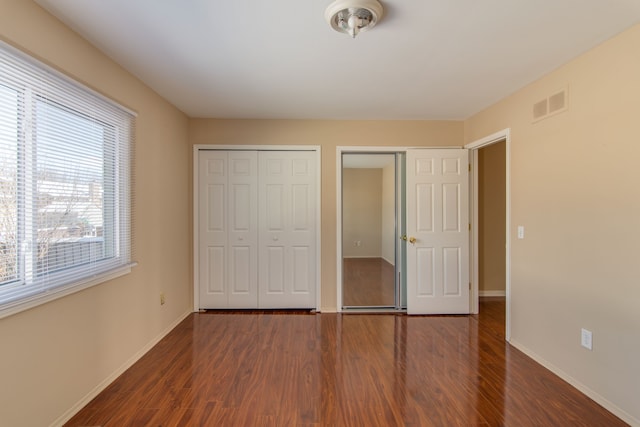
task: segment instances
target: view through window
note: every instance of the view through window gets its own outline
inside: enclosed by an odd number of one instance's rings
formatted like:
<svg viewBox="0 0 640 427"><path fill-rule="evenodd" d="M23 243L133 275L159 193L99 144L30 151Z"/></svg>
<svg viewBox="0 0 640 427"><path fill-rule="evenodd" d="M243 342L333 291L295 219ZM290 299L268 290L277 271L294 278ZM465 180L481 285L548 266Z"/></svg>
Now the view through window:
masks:
<svg viewBox="0 0 640 427"><path fill-rule="evenodd" d="M0 52L0 307L40 293L71 285L130 263L130 170L134 116L97 95L27 60L6 46Z"/></svg>

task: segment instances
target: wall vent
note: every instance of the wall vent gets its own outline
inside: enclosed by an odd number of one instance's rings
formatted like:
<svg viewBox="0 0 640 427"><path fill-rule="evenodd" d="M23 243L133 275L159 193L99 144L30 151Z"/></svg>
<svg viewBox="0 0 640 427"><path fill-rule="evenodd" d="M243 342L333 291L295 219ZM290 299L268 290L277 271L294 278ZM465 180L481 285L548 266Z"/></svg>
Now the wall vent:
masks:
<svg viewBox="0 0 640 427"><path fill-rule="evenodd" d="M543 100L538 102L534 104L533 109L533 119L536 120L540 119L548 115L548 103L547 98Z"/></svg>
<svg viewBox="0 0 640 427"><path fill-rule="evenodd" d="M536 102L533 106L533 123L546 118L547 118L564 111L568 108L567 88L566 88L540 101Z"/></svg>
<svg viewBox="0 0 640 427"><path fill-rule="evenodd" d="M566 108L566 91L564 90L562 91L550 96L548 99L549 103L549 114L557 113Z"/></svg>

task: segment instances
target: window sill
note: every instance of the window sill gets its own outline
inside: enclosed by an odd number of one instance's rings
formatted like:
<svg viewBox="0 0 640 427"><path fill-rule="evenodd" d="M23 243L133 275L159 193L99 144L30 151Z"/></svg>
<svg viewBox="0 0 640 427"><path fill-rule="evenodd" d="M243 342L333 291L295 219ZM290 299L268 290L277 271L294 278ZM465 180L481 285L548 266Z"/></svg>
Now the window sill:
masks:
<svg viewBox="0 0 640 427"><path fill-rule="evenodd" d="M0 308L0 319L5 318L50 302L97 285L116 278L130 273L132 267L136 267L137 263L131 263L131 264L108 271L96 276L41 293L7 304Z"/></svg>

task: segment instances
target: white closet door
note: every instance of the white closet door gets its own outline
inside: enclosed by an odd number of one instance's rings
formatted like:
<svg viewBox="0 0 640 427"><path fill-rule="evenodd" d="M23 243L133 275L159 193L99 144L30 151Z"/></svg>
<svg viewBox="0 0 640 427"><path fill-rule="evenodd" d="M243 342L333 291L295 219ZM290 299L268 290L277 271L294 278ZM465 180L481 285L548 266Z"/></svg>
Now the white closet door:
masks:
<svg viewBox="0 0 640 427"><path fill-rule="evenodd" d="M249 151L200 151L199 156L199 281L200 308L257 308L257 269L258 265L257 254L257 153Z"/></svg>
<svg viewBox="0 0 640 427"><path fill-rule="evenodd" d="M316 153L303 151L296 152L274 151L259 152L259 278L259 308L316 308L316 206L317 188Z"/></svg>
<svg viewBox="0 0 640 427"><path fill-rule="evenodd" d="M407 210L407 232L409 239L407 246L407 310L409 314L458 314L469 313L469 252L468 189L468 151L464 149L417 149L407 151L407 179L406 188Z"/></svg>

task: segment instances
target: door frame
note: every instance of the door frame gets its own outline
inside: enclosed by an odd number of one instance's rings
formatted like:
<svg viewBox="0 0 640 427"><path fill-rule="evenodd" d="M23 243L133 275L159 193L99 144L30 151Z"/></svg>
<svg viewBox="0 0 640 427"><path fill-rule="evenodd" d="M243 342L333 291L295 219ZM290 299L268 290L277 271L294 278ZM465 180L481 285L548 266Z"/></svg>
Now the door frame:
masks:
<svg viewBox="0 0 640 427"><path fill-rule="evenodd" d="M506 305L505 328L505 338L508 343L511 338L511 239L510 235L511 221L511 186L510 182L511 168L510 154L511 150L511 128L506 128L462 146L471 152L469 158L472 169L470 176L469 194L472 199L470 205L470 215L472 230L471 234L470 275L471 280L470 307L472 313L478 313L479 309L478 236L478 190L477 161L479 149L504 140L506 153L505 178L506 215L505 219L506 237L505 282ZM337 146L336 151L336 253L336 283L337 311L342 312L342 171L342 152L373 152L405 152L412 148L456 148L454 147L424 147L388 146L381 147L373 146Z"/></svg>
<svg viewBox="0 0 640 427"><path fill-rule="evenodd" d="M371 153L375 154L390 153L405 153L411 149L424 149L467 148L460 146L337 146L336 149L336 298L337 312L343 312L342 293L343 287L342 256L343 256L342 247L342 153L348 153L360 154ZM396 228L399 229L406 218L396 217ZM397 182L396 191L399 191ZM396 194L396 199L398 199L399 194ZM403 276L406 272L402 271Z"/></svg>
<svg viewBox="0 0 640 427"><path fill-rule="evenodd" d="M364 154L368 153L377 154L386 154L405 153L410 147L395 146L391 147L387 146L337 146L336 149L336 280L337 312L343 312L343 282L342 259L343 255L342 246L342 185L342 153ZM398 223L405 220L398 217L396 211L396 228L398 228ZM398 183L396 183L396 190L397 192ZM396 255L396 265L397 263L397 253Z"/></svg>
<svg viewBox="0 0 640 427"><path fill-rule="evenodd" d="M193 250L193 312L199 311L199 258L198 254L199 246L199 223L198 219L199 207L199 194L198 189L199 167L199 152L208 150L237 151L315 151L316 173L316 289L316 311L320 311L321 301L321 156L321 146L315 145L228 145L206 144L197 144L193 146L193 157L192 161L193 169L192 193L193 197Z"/></svg>
<svg viewBox="0 0 640 427"><path fill-rule="evenodd" d="M470 274L471 282L471 312L475 314L479 313L479 237L478 229L479 225L478 214L479 209L478 190L478 153L480 149L505 140L505 197L506 201L505 224L506 231L505 236L505 304L506 308L505 319L505 338L508 343L511 338L511 239L510 235L511 221L511 203L510 168L511 134L510 127L486 136L463 146L471 152L469 158L471 166L470 182L471 234Z"/></svg>

